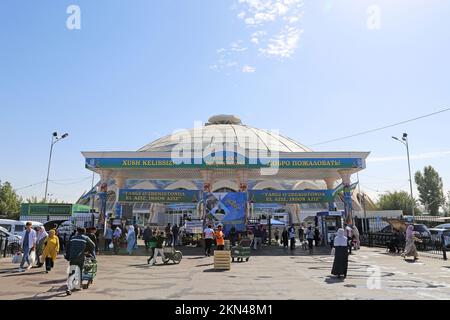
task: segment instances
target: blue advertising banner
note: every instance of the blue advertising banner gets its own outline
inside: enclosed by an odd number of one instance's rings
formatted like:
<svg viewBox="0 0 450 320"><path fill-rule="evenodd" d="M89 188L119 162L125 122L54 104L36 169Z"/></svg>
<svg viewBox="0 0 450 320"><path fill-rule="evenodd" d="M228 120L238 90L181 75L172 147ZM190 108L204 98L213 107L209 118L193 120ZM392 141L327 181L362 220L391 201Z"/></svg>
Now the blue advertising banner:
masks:
<svg viewBox="0 0 450 320"><path fill-rule="evenodd" d="M162 203L195 203L199 201L200 193L196 190L161 190L157 189L153 190L143 189L119 189L119 202L139 202Z"/></svg>
<svg viewBox="0 0 450 320"><path fill-rule="evenodd" d="M227 193L204 193L204 199L206 214L210 224L219 222L223 224L223 229L226 236L233 225L236 231L245 231L245 207L247 199L247 194L244 192L231 192Z"/></svg>
<svg viewBox="0 0 450 320"><path fill-rule="evenodd" d="M225 156L217 157L208 156L198 159L194 158L182 159L160 158L86 158L85 164L86 168L91 169L99 168L108 169L136 169L159 168L235 168L239 167L248 168L262 168L277 167L281 169L325 169L334 168L336 169L365 168L364 161L362 158L281 158L277 159L265 158L248 158L240 155L232 157Z"/></svg>

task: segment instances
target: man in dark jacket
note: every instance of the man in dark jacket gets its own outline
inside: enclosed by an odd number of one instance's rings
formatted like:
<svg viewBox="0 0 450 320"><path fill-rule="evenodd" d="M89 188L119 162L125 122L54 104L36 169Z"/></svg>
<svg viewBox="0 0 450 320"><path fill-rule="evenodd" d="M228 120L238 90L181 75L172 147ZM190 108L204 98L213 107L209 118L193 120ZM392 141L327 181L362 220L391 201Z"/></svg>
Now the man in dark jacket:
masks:
<svg viewBox="0 0 450 320"><path fill-rule="evenodd" d="M149 248L149 244L151 237L152 239L153 234L151 233L153 233L150 227L150 226L147 225L143 233L143 238L146 250L147 252Z"/></svg>
<svg viewBox="0 0 450 320"><path fill-rule="evenodd" d="M65 259L69 261L70 266L77 266L79 269L79 278L78 280L81 285L81 277L85 259L85 252L88 252L95 256L95 246L94 242L85 235L85 228L78 228L76 235L70 238L68 243L66 252ZM69 278L68 282L70 282L70 278L77 272L73 271L69 274ZM69 296L71 293L71 288L68 287L66 292Z"/></svg>

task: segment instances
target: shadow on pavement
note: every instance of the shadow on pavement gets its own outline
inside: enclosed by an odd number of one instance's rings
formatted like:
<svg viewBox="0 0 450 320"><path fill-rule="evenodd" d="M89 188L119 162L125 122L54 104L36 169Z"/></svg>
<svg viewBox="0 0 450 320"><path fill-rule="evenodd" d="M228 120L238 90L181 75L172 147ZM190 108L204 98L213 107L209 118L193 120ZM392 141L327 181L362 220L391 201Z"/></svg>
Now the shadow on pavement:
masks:
<svg viewBox="0 0 450 320"><path fill-rule="evenodd" d="M67 278L62 278L64 279L57 279L53 280L45 281L38 283L41 285L46 285L50 284L65 283L67 280Z"/></svg>
<svg viewBox="0 0 450 320"><path fill-rule="evenodd" d="M328 284L333 284L340 283L344 282L344 278L340 277L342 278L338 278L335 276L328 276L325 278L325 282Z"/></svg>
<svg viewBox="0 0 450 320"><path fill-rule="evenodd" d="M221 269L209 268L211 269L206 269L202 271L205 272L224 272L229 271L231 270Z"/></svg>
<svg viewBox="0 0 450 320"><path fill-rule="evenodd" d="M210 266L214 264L215 263L207 263L209 264L205 264L195 265L195 267L201 267Z"/></svg>

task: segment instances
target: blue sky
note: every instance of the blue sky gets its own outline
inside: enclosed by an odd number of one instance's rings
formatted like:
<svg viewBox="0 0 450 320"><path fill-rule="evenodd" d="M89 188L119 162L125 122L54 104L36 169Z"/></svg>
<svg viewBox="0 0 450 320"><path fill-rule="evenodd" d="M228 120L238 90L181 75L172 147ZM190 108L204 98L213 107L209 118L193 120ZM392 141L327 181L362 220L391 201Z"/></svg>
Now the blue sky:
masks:
<svg viewBox="0 0 450 320"><path fill-rule="evenodd" d="M91 185L90 174L85 168L80 151L111 150L135 150L151 141L176 129L193 127L195 121L205 121L212 115L220 113L239 115L245 124L268 129L279 129L281 133L319 151L355 150L372 152L365 171L360 174L361 187L374 198L386 190L409 189L404 146L391 139L391 135L409 134L413 170L422 169L426 165L433 165L443 177L445 190L450 190L450 151L448 127L450 112L358 137L315 146L319 142L382 126L450 107L450 20L450 2L429 0L356 0L352 1L250 0L205 1L193 0L114 1L110 0L33 1L3 0L0 4L0 135L1 139L0 180L12 182L22 196L43 196L50 140L52 131L69 132L69 138L55 145L49 190L53 197L73 202ZM81 8L81 30L70 30L66 28L67 7L74 4ZM379 29L371 29L367 23L374 4L380 14ZM21 188L36 183L33 187Z"/></svg>

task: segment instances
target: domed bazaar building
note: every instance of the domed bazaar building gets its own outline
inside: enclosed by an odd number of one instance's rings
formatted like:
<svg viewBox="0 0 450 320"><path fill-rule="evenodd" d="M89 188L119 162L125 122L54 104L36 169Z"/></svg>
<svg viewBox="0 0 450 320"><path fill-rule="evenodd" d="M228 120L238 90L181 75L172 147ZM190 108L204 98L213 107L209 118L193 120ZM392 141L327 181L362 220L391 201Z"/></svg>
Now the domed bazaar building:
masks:
<svg viewBox="0 0 450 320"><path fill-rule="evenodd" d="M207 123L189 130L178 131L153 141L134 152L122 151L105 151L83 152L86 168L100 175L101 180L94 189L80 198L79 203L88 204L92 195L100 213L100 223L104 223L106 219L134 218L137 223L163 226L169 222L179 224L187 219L224 224L228 229L232 224L241 229L252 218L270 215L275 216L287 223L298 224L308 216L314 216L316 212L326 210L342 210L346 221L351 223L353 210L361 210L359 199L353 191L355 184L350 183L352 175L365 168L368 152L349 151L331 152L316 152L298 142L273 131L259 129L242 123L238 116L230 115L217 115L210 118Z"/></svg>

